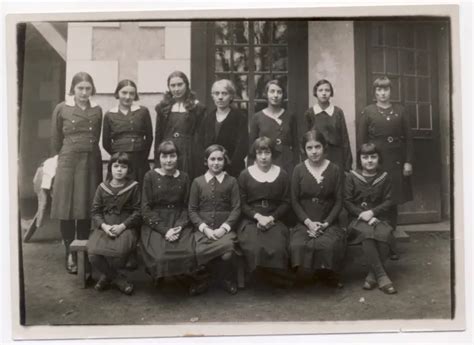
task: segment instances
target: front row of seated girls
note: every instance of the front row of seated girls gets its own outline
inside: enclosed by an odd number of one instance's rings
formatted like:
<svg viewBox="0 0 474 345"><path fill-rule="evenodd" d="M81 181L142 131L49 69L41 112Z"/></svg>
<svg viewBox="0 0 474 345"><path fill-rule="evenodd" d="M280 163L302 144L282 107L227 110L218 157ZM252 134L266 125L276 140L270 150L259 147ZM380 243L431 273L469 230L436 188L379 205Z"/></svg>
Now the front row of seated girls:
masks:
<svg viewBox="0 0 474 345"><path fill-rule="evenodd" d="M236 294L236 254L243 256L247 273L256 273L270 282L286 286L309 277L333 287L342 287L340 273L347 243L361 243L368 266L368 273L363 284L364 289L378 288L385 293L393 294L397 292L385 269L384 263L389 254L389 245L392 240L392 229L387 222L387 213L391 206L391 183L388 173L379 170L382 156L372 143L362 145L357 157L359 169L350 172L345 178L339 167L325 158L327 144L323 135L313 129L303 136L302 149L307 159L295 167L291 179L285 171L271 162L276 156L273 142L267 137L256 138L250 153L255 163L243 171L237 180L224 171L228 160L225 148L219 145L210 145L205 152L206 173L190 182L186 173L177 170L179 151L172 141L165 141L159 145L158 153L159 167L146 173L141 198L141 246L145 269L157 287L163 285L165 277L173 277L185 283L191 296L206 292L211 281L217 281L224 290L231 294ZM91 264L102 274L94 288L102 290L113 284L125 294L133 293L133 286L120 270L137 238L136 233L140 219L140 198L136 183L126 180L130 165L125 153L117 153L112 156L108 166L112 179L99 185L92 210L95 227L88 244ZM352 220L346 233L338 224L338 216L344 204ZM297 218L297 225L290 229L286 220L292 208Z"/></svg>

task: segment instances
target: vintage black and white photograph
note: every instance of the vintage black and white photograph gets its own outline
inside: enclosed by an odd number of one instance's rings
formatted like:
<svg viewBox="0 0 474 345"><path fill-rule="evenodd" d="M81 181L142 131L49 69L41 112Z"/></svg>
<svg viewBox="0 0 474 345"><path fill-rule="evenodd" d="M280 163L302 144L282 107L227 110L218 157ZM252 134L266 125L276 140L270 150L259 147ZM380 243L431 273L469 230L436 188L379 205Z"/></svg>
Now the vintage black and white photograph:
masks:
<svg viewBox="0 0 474 345"><path fill-rule="evenodd" d="M295 324L314 325L298 333L318 333L325 322L347 322L347 331L357 332L356 322L369 322L369 331L417 327L417 322L440 322L427 330L463 329L463 298L462 253L463 227L454 227L456 210L453 146L456 120L454 115L453 72L458 37L456 7L446 6L444 12L428 7L408 16L404 11L348 15L319 15L314 9L305 15L282 11L270 16L264 11L240 15L223 11L206 15L145 13L135 14L46 14L26 20L16 15L10 22L17 54L12 69L17 98L8 100L18 112L9 114L17 135L16 197L17 217L10 230L17 232L17 305L13 307L20 330L35 326L79 326L169 326L172 333L146 333L156 336L171 334L181 336L189 326L203 334L293 334ZM214 330L215 324L251 324L254 332L237 329Z"/></svg>

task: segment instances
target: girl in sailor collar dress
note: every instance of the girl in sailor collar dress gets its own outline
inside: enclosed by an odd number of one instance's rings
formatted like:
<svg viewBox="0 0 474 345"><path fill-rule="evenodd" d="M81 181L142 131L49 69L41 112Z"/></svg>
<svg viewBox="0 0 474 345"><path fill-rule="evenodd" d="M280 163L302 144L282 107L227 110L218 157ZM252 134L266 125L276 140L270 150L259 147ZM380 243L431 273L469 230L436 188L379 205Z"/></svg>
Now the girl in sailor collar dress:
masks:
<svg viewBox="0 0 474 345"><path fill-rule="evenodd" d="M250 147L257 138L265 136L271 139L275 145L275 153L274 157L272 156L273 163L281 167L291 176L294 166L298 163L299 157L299 150L297 129L295 117L282 107L284 99L286 98L286 91L283 83L279 80L270 80L265 87L265 95L269 103L266 108L256 113L252 118L250 123L249 138Z"/></svg>
<svg viewBox="0 0 474 345"><path fill-rule="evenodd" d="M177 169L177 164L179 153L173 141L164 141L158 148L160 166L148 172L145 176L142 197L142 207L143 225L141 231L141 247L146 270L151 276L156 287L158 287L165 277L184 278L180 280L186 283L190 280L187 275L195 268L194 239L192 226L189 221L187 207L190 183L188 175Z"/></svg>
<svg viewBox="0 0 474 345"><path fill-rule="evenodd" d="M358 142L363 143L374 142L383 157L382 170L389 173L392 181L392 196L393 204L390 210L390 221L391 225L395 230L398 220L398 208L397 206L413 199L411 180L410 176L413 172L412 164L414 155L414 149L409 116L404 107L398 104L392 104L390 100L391 90L391 82L386 76L375 79L373 87L377 103L368 106L363 110L358 127ZM392 259L398 259L398 254L392 253ZM392 244L392 251L395 249Z"/></svg>
<svg viewBox="0 0 474 345"><path fill-rule="evenodd" d="M164 98L155 108L157 115L155 134L155 160L158 166L158 156L157 151L160 144L165 140L172 140L176 145L180 153L178 161L178 169L186 173L192 178L199 174L202 159L196 149L197 139L195 134L199 128L206 109L197 99L193 91L191 91L188 77L183 72L175 71L168 76L167 83L169 91L164 95Z"/></svg>
<svg viewBox="0 0 474 345"><path fill-rule="evenodd" d="M113 154L108 164L108 174L112 177L98 186L92 206L93 231L87 245L89 260L92 266L101 272L101 276L95 286L95 290L102 291L112 283L122 292L129 295L133 293L133 284L129 283L123 274L118 271L124 267L130 253L135 247L138 228L141 224L140 207L140 191L139 184L131 179L132 171L129 157L127 153L118 152Z"/></svg>
<svg viewBox="0 0 474 345"><path fill-rule="evenodd" d="M235 269L233 261L234 250L237 239L235 231L240 215L240 198L237 180L223 170L227 160L225 147L218 145L212 145L205 150L205 160L209 170L203 175L194 180L191 187L189 202L189 216L195 228L196 258L201 272L210 263L215 269L223 288L232 295L238 292L234 279L235 275ZM191 290L192 294L202 292L207 289L207 282L203 281L196 288Z"/></svg>
<svg viewBox="0 0 474 345"><path fill-rule="evenodd" d="M111 155L117 152L127 152L129 156L133 172L132 179L138 181L141 185L145 174L150 168L148 161L148 157L153 139L152 125L148 108L134 104L139 98L136 84L130 80L122 80L118 84L114 93L115 98L119 100L118 105L107 112L104 116L102 142L104 149Z"/></svg>
<svg viewBox="0 0 474 345"><path fill-rule="evenodd" d="M304 116L306 120L306 130L310 130L315 129L323 134L328 144L326 152L326 158L340 167L344 171L350 171L352 164L352 157L345 117L342 109L330 103L330 98L334 96L334 91L331 83L325 79L317 81L313 88L313 95L317 98L317 102L314 106L307 110Z"/></svg>
<svg viewBox="0 0 474 345"><path fill-rule="evenodd" d="M389 226L387 222L390 216L389 212L392 205L392 188L390 176L381 169L382 157L379 151L373 143L362 144L357 156L357 162L360 169L350 172L345 180L344 204L352 219L348 241L353 244L361 243L369 267L369 271L362 288L369 290L374 288L378 285L381 290L388 294L397 293L385 270L384 264L389 254L389 244L393 239L392 232L393 228Z"/></svg>
<svg viewBox="0 0 474 345"><path fill-rule="evenodd" d="M249 153L256 162L240 174L239 179L242 212L244 217L238 230L239 245L243 252L249 272L253 272L257 269L272 282L284 285L285 281L283 276L288 270L289 255L288 250L289 228L282 222L291 207L289 178L287 172L271 162L275 149L271 139L267 137L256 138Z"/></svg>
<svg viewBox="0 0 474 345"><path fill-rule="evenodd" d="M51 214L51 218L60 220L60 229L66 249L66 267L69 273L77 273L77 267L75 257L69 251L69 246L74 239L88 239L91 223L90 209L97 187L102 181L102 162L100 150L98 144L101 132L102 118L102 109L89 98L96 93L92 77L84 72L79 72L73 77L69 93L70 97L64 102L58 104L54 110L52 118L52 136L51 141L52 155L58 155L58 163L53 188Z"/></svg>
<svg viewBox="0 0 474 345"><path fill-rule="evenodd" d="M342 207L342 177L343 173L339 167L325 158L325 151L327 144L323 134L312 129L303 136L302 145L304 151L308 159L296 166L292 177L291 190L292 205L299 222L292 230L290 234L290 246L291 266L301 275L307 272L314 273L330 286L337 287L342 287L338 275L345 252L345 233L338 225L338 215Z"/></svg>

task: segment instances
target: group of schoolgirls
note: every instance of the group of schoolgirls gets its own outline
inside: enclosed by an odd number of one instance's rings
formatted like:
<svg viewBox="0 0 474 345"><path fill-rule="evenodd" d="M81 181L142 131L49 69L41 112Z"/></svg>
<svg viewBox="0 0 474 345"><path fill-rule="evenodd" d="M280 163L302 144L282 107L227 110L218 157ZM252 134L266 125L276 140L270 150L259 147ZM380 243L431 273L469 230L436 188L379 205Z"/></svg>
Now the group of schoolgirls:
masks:
<svg viewBox="0 0 474 345"><path fill-rule="evenodd" d="M137 85L131 80L120 80L114 93L119 104L102 116L102 109L89 98L95 94L94 81L88 73L80 72L73 77L68 100L57 105L53 113L52 128L52 152L59 155L52 197L52 218L58 219L66 250L66 267L69 273L77 273L76 259L68 247L74 239L88 239L88 254L91 266L101 274L94 288L100 291L114 286L126 294L133 294L134 286L127 279L122 268L130 265L138 242L146 270L157 288L165 284L165 278L172 277L183 283L192 296L207 291L212 277L230 294L236 294L235 272L236 256L243 256L247 273L279 285L289 286L308 277L334 287L343 287L339 275L347 243L361 243L368 265L368 272L363 285L364 290L378 288L389 295L397 292L385 269L384 262L395 249L392 234L397 222L397 205L411 199L412 145L408 116L403 107L390 102L391 82L386 76L376 79L373 86L377 103L364 108L358 130L361 146L357 154L357 170L351 170L352 158L343 110L329 102L335 91L328 80L319 80L312 91L318 102L304 114L307 128L302 138L298 137L295 117L284 108L286 88L280 80L270 80L266 85L267 107L253 114L248 128L247 116L231 104L236 92L234 84L225 78L212 85L213 110L208 112L192 92L186 75L176 70L168 78L168 90L156 108L155 147L155 168L151 170L147 159L154 139L149 110L135 102L139 100ZM102 131L102 146L110 155L106 180L102 182L102 161L98 143Z"/></svg>

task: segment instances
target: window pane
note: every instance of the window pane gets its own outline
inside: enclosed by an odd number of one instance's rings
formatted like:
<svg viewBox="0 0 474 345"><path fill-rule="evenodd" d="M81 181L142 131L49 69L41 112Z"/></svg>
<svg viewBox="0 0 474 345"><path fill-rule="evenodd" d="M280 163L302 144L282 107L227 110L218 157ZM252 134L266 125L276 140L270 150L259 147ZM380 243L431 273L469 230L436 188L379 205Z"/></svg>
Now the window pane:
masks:
<svg viewBox="0 0 474 345"><path fill-rule="evenodd" d="M373 48L372 51L371 58L372 72L379 73L385 73L384 64L384 57L383 48Z"/></svg>
<svg viewBox="0 0 474 345"><path fill-rule="evenodd" d="M287 36L288 32L286 23L282 21L277 21L273 22L273 43L276 44L286 44L287 42Z"/></svg>
<svg viewBox="0 0 474 345"><path fill-rule="evenodd" d="M398 74L399 70L398 65L398 50L396 49L392 49L386 48L385 51L386 71L387 73Z"/></svg>
<svg viewBox="0 0 474 345"><path fill-rule="evenodd" d="M226 72L231 70L230 63L231 52L230 48L217 47L216 49L215 56L215 71L218 72Z"/></svg>
<svg viewBox="0 0 474 345"><path fill-rule="evenodd" d="M430 102L431 100L430 93L431 95L431 89L430 78L418 78L418 101L423 102Z"/></svg>
<svg viewBox="0 0 474 345"><path fill-rule="evenodd" d="M406 104L406 110L409 117L410 123L412 129L418 129L417 110L417 108L416 104L412 103L408 104Z"/></svg>
<svg viewBox="0 0 474 345"><path fill-rule="evenodd" d="M231 74L227 73L216 73L215 76L215 81L223 79L226 79L231 80Z"/></svg>
<svg viewBox="0 0 474 345"><path fill-rule="evenodd" d="M400 46L408 48L414 48L415 44L415 40L413 28L413 25L406 23L404 23L400 30L400 37L399 35L400 41Z"/></svg>
<svg viewBox="0 0 474 345"><path fill-rule="evenodd" d="M257 72L266 71L270 71L271 61L271 48L269 47L256 47L255 46L254 51L255 71Z"/></svg>
<svg viewBox="0 0 474 345"><path fill-rule="evenodd" d="M389 98L395 102L399 102L401 101L400 94L400 79L396 77L390 77L391 85L392 83L391 90L391 97Z"/></svg>
<svg viewBox="0 0 474 345"><path fill-rule="evenodd" d="M429 61L430 59L429 54L425 52L418 52L417 51L416 56L417 74L420 75L428 76L430 75L429 71L430 65Z"/></svg>
<svg viewBox="0 0 474 345"><path fill-rule="evenodd" d="M233 79L236 89L236 99L245 100L249 100L248 87L248 76L243 74L238 74L240 75L233 75Z"/></svg>
<svg viewBox="0 0 474 345"><path fill-rule="evenodd" d="M416 78L414 77L405 77L404 91L405 100L408 101L416 101Z"/></svg>
<svg viewBox="0 0 474 345"><path fill-rule="evenodd" d="M230 44L230 26L229 22L223 21L219 21L215 22L215 43L218 44Z"/></svg>
<svg viewBox="0 0 474 345"><path fill-rule="evenodd" d="M419 104L418 107L419 115L418 113L419 123L419 128L422 129L432 129L431 120L431 105L427 104Z"/></svg>
<svg viewBox="0 0 474 345"><path fill-rule="evenodd" d="M238 109L244 110L246 112L248 109L248 102L242 101L233 101L234 106Z"/></svg>
<svg viewBox="0 0 474 345"><path fill-rule="evenodd" d="M421 49L428 49L428 45L429 35L426 29L427 28L420 28L420 27L415 30L415 36L416 48Z"/></svg>
<svg viewBox="0 0 474 345"><path fill-rule="evenodd" d="M255 88L255 99L259 99L262 100L267 101L267 98L264 92L265 87L267 82L271 79L271 75L267 74L257 74L254 76Z"/></svg>
<svg viewBox="0 0 474 345"><path fill-rule="evenodd" d="M397 30L398 30L397 26L389 24L384 26L384 44L393 47L398 46L398 34Z"/></svg>
<svg viewBox="0 0 474 345"><path fill-rule="evenodd" d="M255 21L254 24L254 44L267 44L271 43L271 22L269 21Z"/></svg>
<svg viewBox="0 0 474 345"><path fill-rule="evenodd" d="M248 22L246 21L244 22L234 22L234 30L233 35L235 44L248 44L249 40L249 31Z"/></svg>
<svg viewBox="0 0 474 345"><path fill-rule="evenodd" d="M248 56L249 48L247 47L235 47L233 53L233 71L241 72L248 71Z"/></svg>
<svg viewBox="0 0 474 345"><path fill-rule="evenodd" d="M383 45L383 25L381 24L372 24L371 36L371 40L372 46L379 46Z"/></svg>
<svg viewBox="0 0 474 345"><path fill-rule="evenodd" d="M403 74L408 75L414 75L415 73L415 55L414 51L408 50L401 50L402 66L402 68Z"/></svg>
<svg viewBox="0 0 474 345"><path fill-rule="evenodd" d="M275 71L287 71L288 56L287 49L286 47L282 48L273 47L272 52L272 70Z"/></svg>

